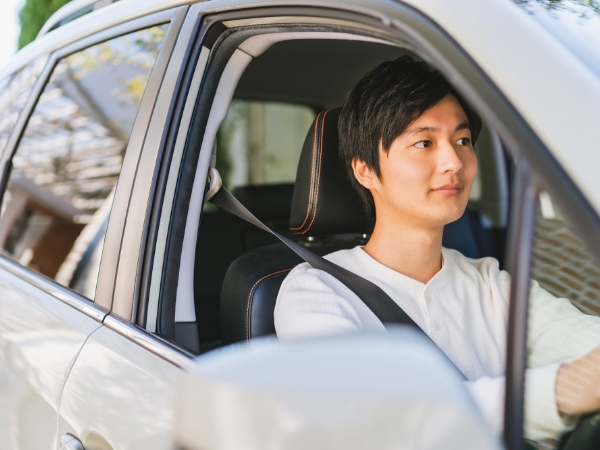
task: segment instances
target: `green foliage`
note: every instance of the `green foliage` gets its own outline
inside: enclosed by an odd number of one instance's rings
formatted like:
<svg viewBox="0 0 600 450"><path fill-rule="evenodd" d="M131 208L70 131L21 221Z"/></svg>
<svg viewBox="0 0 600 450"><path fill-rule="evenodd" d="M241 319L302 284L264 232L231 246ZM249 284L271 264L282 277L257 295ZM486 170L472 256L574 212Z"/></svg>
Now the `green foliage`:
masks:
<svg viewBox="0 0 600 450"><path fill-rule="evenodd" d="M588 18L588 13L591 12L596 14L600 14L600 0L513 0L518 4L526 6L531 3L536 3L540 4L549 10L557 10L555 11L565 10L578 13L581 18Z"/></svg>
<svg viewBox="0 0 600 450"><path fill-rule="evenodd" d="M19 50L20 49L34 40L44 24L50 17L56 11L71 0L26 0L24 5L19 14L19 18L21 26L20 35L18 41Z"/></svg>

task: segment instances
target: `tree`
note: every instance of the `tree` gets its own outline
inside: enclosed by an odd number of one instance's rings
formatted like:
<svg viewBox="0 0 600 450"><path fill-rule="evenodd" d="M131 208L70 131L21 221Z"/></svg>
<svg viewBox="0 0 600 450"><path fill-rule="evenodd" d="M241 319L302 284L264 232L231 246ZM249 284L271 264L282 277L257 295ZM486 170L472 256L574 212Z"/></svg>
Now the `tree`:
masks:
<svg viewBox="0 0 600 450"><path fill-rule="evenodd" d="M26 0L24 5L19 14L21 29L18 41L19 50L20 49L34 40L44 24L50 17L56 11L71 0Z"/></svg>

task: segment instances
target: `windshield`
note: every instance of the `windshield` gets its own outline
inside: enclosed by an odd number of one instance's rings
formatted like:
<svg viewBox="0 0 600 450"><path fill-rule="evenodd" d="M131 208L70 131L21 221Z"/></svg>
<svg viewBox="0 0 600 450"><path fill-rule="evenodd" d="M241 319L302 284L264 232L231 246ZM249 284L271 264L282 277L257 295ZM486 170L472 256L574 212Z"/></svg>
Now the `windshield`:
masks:
<svg viewBox="0 0 600 450"><path fill-rule="evenodd" d="M566 47L600 78L600 0L512 0L526 11L541 25Z"/></svg>

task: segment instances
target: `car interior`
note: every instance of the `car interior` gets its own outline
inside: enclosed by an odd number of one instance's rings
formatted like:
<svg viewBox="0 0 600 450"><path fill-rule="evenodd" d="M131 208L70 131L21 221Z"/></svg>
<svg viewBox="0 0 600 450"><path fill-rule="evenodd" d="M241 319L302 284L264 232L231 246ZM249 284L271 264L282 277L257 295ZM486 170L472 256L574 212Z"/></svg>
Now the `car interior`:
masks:
<svg viewBox="0 0 600 450"><path fill-rule="evenodd" d="M202 143L202 148L216 148L216 155L211 164L219 171L225 187L260 220L272 229L321 255L365 244L369 237L369 224L357 195L352 188L338 157L337 119L347 93L362 76L384 61L408 54L418 58L412 51L394 42L388 42L367 33L320 26L318 31L292 31L284 26L276 33L256 34L240 44L223 70ZM228 344L274 333L273 312L279 288L287 273L302 260L274 236L207 202L202 209L199 227L195 229L189 213L185 233L197 233L195 251L190 261L182 251L177 307L191 300L181 295L181 283L193 284L193 317L186 319L176 314L175 341L197 354ZM467 210L462 218L446 227L442 244L473 258L493 256L503 262L509 193L509 161L495 132L484 124L476 149L480 168ZM215 110L218 101L228 108L221 113ZM192 194L191 204L203 202Z"/></svg>

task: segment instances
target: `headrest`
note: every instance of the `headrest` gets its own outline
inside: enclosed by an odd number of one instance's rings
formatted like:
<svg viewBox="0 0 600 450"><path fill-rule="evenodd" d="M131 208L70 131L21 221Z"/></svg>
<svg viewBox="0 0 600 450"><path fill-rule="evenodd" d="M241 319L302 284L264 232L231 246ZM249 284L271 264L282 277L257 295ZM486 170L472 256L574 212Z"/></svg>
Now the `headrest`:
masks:
<svg viewBox="0 0 600 450"><path fill-rule="evenodd" d="M273 220L288 220L290 213L290 209L294 188L294 184L275 184L271 185L253 185L237 187L233 191L233 195L250 211L260 220L266 221Z"/></svg>
<svg viewBox="0 0 600 450"><path fill-rule="evenodd" d="M294 234L310 236L351 233L366 233L368 229L366 216L357 193L351 185L339 156L339 143L337 125L341 109L337 107L321 112L314 121L307 135L299 161L290 217L290 229Z"/></svg>

